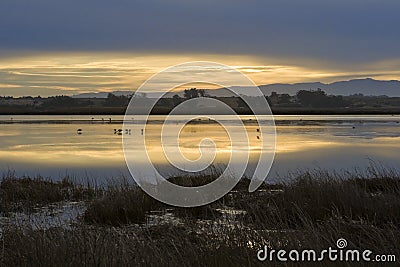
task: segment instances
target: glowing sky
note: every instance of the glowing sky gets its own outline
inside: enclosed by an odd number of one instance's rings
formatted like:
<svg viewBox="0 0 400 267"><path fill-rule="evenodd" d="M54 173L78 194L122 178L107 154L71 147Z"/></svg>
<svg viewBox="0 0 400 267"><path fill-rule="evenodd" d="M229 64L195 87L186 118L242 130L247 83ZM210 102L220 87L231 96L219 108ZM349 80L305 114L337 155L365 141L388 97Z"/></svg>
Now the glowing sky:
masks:
<svg viewBox="0 0 400 267"><path fill-rule="evenodd" d="M82 0L1 0L0 8L0 95L52 95L102 91L133 90L153 74L168 66L188 61L205 60L215 61L236 67L251 78L258 84L303 82L314 81L328 82L368 77L385 80L400 79L400 37L398 33L400 1L391 0L267 0L257 0L241 1L237 0L197 1L169 0Z"/></svg>

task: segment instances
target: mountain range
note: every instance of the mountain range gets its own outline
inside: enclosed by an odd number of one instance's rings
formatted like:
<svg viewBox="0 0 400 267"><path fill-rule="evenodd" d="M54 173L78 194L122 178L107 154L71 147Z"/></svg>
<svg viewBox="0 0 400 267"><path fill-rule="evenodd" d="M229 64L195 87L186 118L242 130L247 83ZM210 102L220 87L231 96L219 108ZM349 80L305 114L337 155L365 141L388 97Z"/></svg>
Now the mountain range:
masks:
<svg viewBox="0 0 400 267"><path fill-rule="evenodd" d="M258 85L264 95L270 95L272 91L281 94L286 93L292 95L296 94L300 90L316 90L319 88L326 92L329 95L346 95L359 94L375 96L379 96L384 95L393 97L396 96L400 96L400 81L396 80L377 80L370 78L363 79L356 79L345 81L340 81L329 83L314 82L306 83L283 84L280 83L264 85ZM231 96L235 95L225 88L219 88L221 89L206 90L206 93L212 96L222 97L225 96ZM100 92L98 93L86 93L72 96L75 98L106 98L109 92ZM134 91L116 91L112 94L119 95L130 95ZM183 92L170 92L164 97L171 97L176 94L183 96ZM153 97L150 92L146 97Z"/></svg>

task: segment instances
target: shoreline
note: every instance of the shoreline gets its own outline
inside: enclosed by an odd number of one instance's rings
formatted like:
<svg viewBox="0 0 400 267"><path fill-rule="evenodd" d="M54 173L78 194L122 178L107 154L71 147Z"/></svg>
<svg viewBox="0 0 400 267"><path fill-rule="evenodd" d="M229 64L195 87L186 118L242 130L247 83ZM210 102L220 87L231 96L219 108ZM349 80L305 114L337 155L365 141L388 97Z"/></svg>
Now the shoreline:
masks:
<svg viewBox="0 0 400 267"><path fill-rule="evenodd" d="M400 107L386 108L339 108L335 109L329 108L277 108L271 107L272 115L400 115ZM35 110L17 109L7 110L3 107L0 107L0 115L43 115L105 115L125 115L126 111L126 107L98 108L77 108L45 110ZM166 108L159 108L155 107L150 115L168 115L172 109ZM253 115L253 113L247 110L235 109L237 115ZM223 114L211 114L214 115L225 115Z"/></svg>
<svg viewBox="0 0 400 267"><path fill-rule="evenodd" d="M275 125L291 125L295 126L308 125L338 124L349 123L400 123L400 114L385 114L365 115L367 114L352 115L348 114L344 115L310 115L291 114L289 115L273 115ZM7 119L0 119L0 125L3 124L89 124L100 125L115 124L119 125L124 124L134 124L145 121L140 117L144 115L138 115L138 117L125 120L120 118L116 119L107 118L107 116L116 116L108 114L105 119L95 118L88 119L72 118L65 119L61 118L49 118L43 119L39 116L98 116L98 115L91 114L89 115L16 115ZM218 124L218 122L210 119L197 119L189 122L189 124ZM146 123L157 124L164 123L164 120L160 118L150 118L153 116L168 116L166 115L150 115ZM253 124L258 122L252 117L250 118L242 118L241 122L245 124ZM300 118L295 118L285 117L277 118L277 116L305 116ZM369 119L362 116L379 116L386 117L383 119L371 117ZM23 116L38 116L38 118L27 119ZM341 118L330 118L330 116L341 116ZM180 120L180 114L176 119L176 122ZM232 121L227 114L227 121ZM223 117L219 121L224 121ZM321 116L318 118L315 116ZM218 115L222 116L226 115Z"/></svg>

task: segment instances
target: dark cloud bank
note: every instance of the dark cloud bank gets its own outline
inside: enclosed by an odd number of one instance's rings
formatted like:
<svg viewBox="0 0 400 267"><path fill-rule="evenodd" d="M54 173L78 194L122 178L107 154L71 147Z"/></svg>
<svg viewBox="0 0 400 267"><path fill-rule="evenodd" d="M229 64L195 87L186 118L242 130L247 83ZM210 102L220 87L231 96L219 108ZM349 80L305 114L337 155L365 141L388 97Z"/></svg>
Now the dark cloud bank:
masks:
<svg viewBox="0 0 400 267"><path fill-rule="evenodd" d="M273 57L302 58L353 64L391 59L400 57L400 37L397 28L400 23L399 11L400 1L357 0L333 1L301 0L297 1L279 0L268 1L260 0L241 1L233 0L229 1L137 0L116 0L112 1L98 0L34 0L1 0L0 5L0 49L4 51L17 50L58 51L127 51L194 52L248 54ZM7 52L1 54L6 57Z"/></svg>

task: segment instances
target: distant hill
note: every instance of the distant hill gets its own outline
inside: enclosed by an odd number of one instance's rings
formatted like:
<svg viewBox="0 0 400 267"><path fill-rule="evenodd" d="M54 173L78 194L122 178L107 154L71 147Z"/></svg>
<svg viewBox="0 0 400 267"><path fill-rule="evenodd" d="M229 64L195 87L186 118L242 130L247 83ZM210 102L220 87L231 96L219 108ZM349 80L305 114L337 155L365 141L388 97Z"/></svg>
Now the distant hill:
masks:
<svg viewBox="0 0 400 267"><path fill-rule="evenodd" d="M285 93L294 94L300 90L308 90L312 89L314 90L320 88L329 94L336 95L345 95L360 94L377 96L381 95L394 96L400 96L400 81L396 80L385 81L383 80L376 80L369 78L364 79L357 79L346 81L340 81L326 84L318 82L307 83L285 84L275 84L265 85L259 86L262 91L265 95L270 95L274 91L281 93Z"/></svg>
<svg viewBox="0 0 400 267"><path fill-rule="evenodd" d="M331 83L312 82L308 83L282 84L276 84L260 85L259 87L265 95L269 95L274 91L281 94L286 93L292 95L296 94L298 90L315 90L319 88L331 95L344 95L361 94L375 96L385 95L393 97L394 96L400 96L400 81L396 80L377 80L369 78L363 79L355 79L347 81L339 81ZM206 90L206 93L212 96L216 96L220 97L227 96L234 96L228 89L222 88L220 89L210 90ZM108 94L107 92L101 92L99 93L86 93L73 96L75 98L106 98ZM116 95L127 95L132 94L132 91L117 91L112 93ZM166 97L171 97L176 94L183 96L183 92L178 93L174 92L166 93ZM152 97L152 94L148 94L147 97Z"/></svg>

